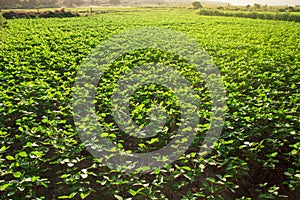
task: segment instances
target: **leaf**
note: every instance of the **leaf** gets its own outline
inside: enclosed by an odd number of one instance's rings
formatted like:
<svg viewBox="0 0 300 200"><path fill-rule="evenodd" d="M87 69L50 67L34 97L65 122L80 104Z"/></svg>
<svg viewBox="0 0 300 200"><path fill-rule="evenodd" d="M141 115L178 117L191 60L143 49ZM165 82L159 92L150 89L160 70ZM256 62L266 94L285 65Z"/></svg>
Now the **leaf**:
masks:
<svg viewBox="0 0 300 200"><path fill-rule="evenodd" d="M81 199L85 199L87 197L92 193L90 191L86 193L81 192L83 193L80 193L80 195Z"/></svg>
<svg viewBox="0 0 300 200"><path fill-rule="evenodd" d="M38 183L46 188L48 188L48 185L43 181L39 181Z"/></svg>
<svg viewBox="0 0 300 200"><path fill-rule="evenodd" d="M60 196L57 198L62 199L70 199L74 197L77 193L78 192L74 192L72 193L68 196L64 195L65 196Z"/></svg>
<svg viewBox="0 0 300 200"><path fill-rule="evenodd" d="M9 147L3 146L0 148L0 153L3 152L4 152L11 147L7 146Z"/></svg>
<svg viewBox="0 0 300 200"><path fill-rule="evenodd" d="M27 157L29 155L24 151L23 151L18 154L22 157Z"/></svg>
<svg viewBox="0 0 300 200"><path fill-rule="evenodd" d="M73 167L74 165L75 164L70 162L68 163L67 164L68 167Z"/></svg>
<svg viewBox="0 0 300 200"><path fill-rule="evenodd" d="M152 144L158 142L159 140L159 138L153 138L149 141L147 141L148 144Z"/></svg>
<svg viewBox="0 0 300 200"><path fill-rule="evenodd" d="M15 178L20 178L22 174L22 173L18 171L19 172L14 172L13 175Z"/></svg>
<svg viewBox="0 0 300 200"><path fill-rule="evenodd" d="M85 179L89 176L87 175L89 174L83 173L79 175L84 179Z"/></svg>
<svg viewBox="0 0 300 200"><path fill-rule="evenodd" d="M150 170L150 167L148 166L143 166L142 169L144 171Z"/></svg>
<svg viewBox="0 0 300 200"><path fill-rule="evenodd" d="M28 147L37 147L40 146L35 143L27 142L26 145Z"/></svg>
<svg viewBox="0 0 300 200"><path fill-rule="evenodd" d="M5 184L1 186L1 190L3 191L7 188L13 185L14 184L8 183L6 184Z"/></svg>
<svg viewBox="0 0 300 200"><path fill-rule="evenodd" d="M63 179L64 179L68 177L69 176L71 175L69 174L64 174L59 177Z"/></svg>
<svg viewBox="0 0 300 200"><path fill-rule="evenodd" d="M214 178L212 177L207 177L206 180L211 181L209 182L215 183L216 182Z"/></svg>
<svg viewBox="0 0 300 200"><path fill-rule="evenodd" d="M30 181L34 182L36 181L41 177L38 176L34 176L30 178L33 179Z"/></svg>
<svg viewBox="0 0 300 200"><path fill-rule="evenodd" d="M192 169L190 167L186 166L182 166L181 168L187 171L190 171Z"/></svg>
<svg viewBox="0 0 300 200"><path fill-rule="evenodd" d="M185 143L189 141L188 140L187 138L182 138L181 143Z"/></svg>
<svg viewBox="0 0 300 200"><path fill-rule="evenodd" d="M130 189L129 192L132 196L136 196L137 193L138 192L132 189Z"/></svg>
<svg viewBox="0 0 300 200"><path fill-rule="evenodd" d="M14 157L9 155L10 156L6 156L6 159L9 160L15 160L15 158Z"/></svg>
<svg viewBox="0 0 300 200"><path fill-rule="evenodd" d="M114 197L118 200L123 200L123 197L120 196L115 194Z"/></svg>
<svg viewBox="0 0 300 200"><path fill-rule="evenodd" d="M15 193L15 191L11 191L6 195L9 196L13 196Z"/></svg>

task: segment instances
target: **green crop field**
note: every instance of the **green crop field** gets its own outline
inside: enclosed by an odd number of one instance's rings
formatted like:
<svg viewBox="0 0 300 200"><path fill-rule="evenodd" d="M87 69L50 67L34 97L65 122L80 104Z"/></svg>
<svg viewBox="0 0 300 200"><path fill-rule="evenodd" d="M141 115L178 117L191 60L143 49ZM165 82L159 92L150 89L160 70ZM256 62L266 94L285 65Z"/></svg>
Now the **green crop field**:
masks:
<svg viewBox="0 0 300 200"><path fill-rule="evenodd" d="M214 16L202 16L189 9L140 9L138 13L134 9L70 18L32 19L18 19L6 20L6 25L0 28L0 199L98 199L112 200L133 199L187 199L300 199L300 143L299 138L300 124L300 23L293 22ZM165 165L160 169L146 170L142 172L126 173L119 169L108 168L103 159L96 158L86 149L77 132L73 117L73 103L75 78L80 68L94 49L110 38L125 31L141 28L162 28L181 32L198 43L210 56L221 74L226 92L226 106L224 126L221 135L208 155L199 151L203 137L210 126L212 102L205 82L187 61L171 52L155 48L135 50L123 55L109 64L98 84L96 99L96 110L98 121L104 131L102 136L112 141L118 148L146 153L162 147L172 138L172 130L176 130L182 122L177 119L180 114L179 105L172 90L155 84L145 85L137 90L130 100L130 113L134 121L141 126L146 126L149 122L149 111L154 100L166 109L167 121L160 134L149 139L139 139L128 137L122 132L113 119L110 108L112 91L126 70L147 63L159 63L171 67L190 81L197 98L199 109L199 122L195 140L186 152L175 161Z"/></svg>

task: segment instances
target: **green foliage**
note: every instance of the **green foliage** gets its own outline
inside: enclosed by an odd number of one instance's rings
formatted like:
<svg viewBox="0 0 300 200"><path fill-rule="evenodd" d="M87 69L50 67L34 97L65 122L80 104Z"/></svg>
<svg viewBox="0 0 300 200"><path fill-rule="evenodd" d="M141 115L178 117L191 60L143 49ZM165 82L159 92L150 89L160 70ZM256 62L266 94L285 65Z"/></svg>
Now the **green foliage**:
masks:
<svg viewBox="0 0 300 200"><path fill-rule="evenodd" d="M6 27L7 27L7 23L1 13L0 16L0 29Z"/></svg>
<svg viewBox="0 0 300 200"><path fill-rule="evenodd" d="M7 19L27 18L64 18L77 17L80 15L70 12L68 12L63 9L61 10L57 10L53 12L52 11L38 12L13 12L15 11L5 12L3 13L3 17Z"/></svg>
<svg viewBox="0 0 300 200"><path fill-rule="evenodd" d="M296 14L286 13L282 13L262 12L258 12L250 11L252 12L240 11L221 11L217 10L201 9L199 12L200 15L215 16L219 16L236 17L249 18L256 19L275 20L289 21L300 22L300 15Z"/></svg>
<svg viewBox="0 0 300 200"><path fill-rule="evenodd" d="M111 13L73 19L21 19L9 21L9 28L1 30L0 51L0 103L0 199L181 199L296 199L300 187L299 154L299 79L299 23L273 21L251 20L239 18L209 17L199 16L187 11L161 12L146 12L137 12ZM160 135L146 140L125 137L111 118L110 107L110 96L117 81L125 71L141 63L158 62L174 68L191 81L198 96L201 117L196 135L196 139L190 149L176 161L152 172L137 174L127 174L107 168L101 160L93 158L84 148L75 130L72 109L72 90L76 74L85 57L102 41L125 30L146 26L151 27L163 27L181 31L198 41L213 58L221 72L226 86L228 107L225 125L220 139L214 144L215 149L204 159L205 152L199 153L200 142L209 127L211 102L209 94L201 78L186 61L172 53L154 49L150 49L130 52L111 64L99 83L97 94L97 115L101 124L105 128L104 136L115 142L121 147L139 152L148 152L161 147L172 137L172 130L178 127L179 106L172 91L154 84L141 87L130 100L132 118L141 126L146 125L149 121L152 101L161 102L168 114L167 125Z"/></svg>

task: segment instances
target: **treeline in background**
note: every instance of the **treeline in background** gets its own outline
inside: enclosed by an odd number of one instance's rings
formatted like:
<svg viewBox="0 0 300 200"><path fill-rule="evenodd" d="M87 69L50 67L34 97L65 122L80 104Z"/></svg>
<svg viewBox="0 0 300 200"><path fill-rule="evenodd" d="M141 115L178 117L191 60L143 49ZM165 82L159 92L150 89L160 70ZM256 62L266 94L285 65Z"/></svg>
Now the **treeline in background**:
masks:
<svg viewBox="0 0 300 200"><path fill-rule="evenodd" d="M89 6L99 6L107 4L120 4L120 0L0 0L0 9L4 9L23 8L49 8L66 7L70 7Z"/></svg>

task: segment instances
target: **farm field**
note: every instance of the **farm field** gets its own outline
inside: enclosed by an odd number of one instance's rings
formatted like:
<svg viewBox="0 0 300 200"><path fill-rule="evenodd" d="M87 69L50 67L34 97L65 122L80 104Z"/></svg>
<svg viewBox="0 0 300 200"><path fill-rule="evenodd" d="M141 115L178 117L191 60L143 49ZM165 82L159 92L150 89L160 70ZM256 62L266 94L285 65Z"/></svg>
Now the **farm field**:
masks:
<svg viewBox="0 0 300 200"><path fill-rule="evenodd" d="M239 17L257 19L261 19L276 20L289 21L300 22L300 16L299 12L291 12L265 11L219 11L215 9L208 10L204 9L199 10L199 14L209 16L224 16Z"/></svg>
<svg viewBox="0 0 300 200"><path fill-rule="evenodd" d="M300 87L299 62L300 54L300 24L295 22L277 21L215 16L201 16L192 10L172 8L168 10L147 9L143 11L110 12L86 17L39 19L19 19L7 20L7 26L0 29L0 160L0 199L135 199L229 199L300 199L300 143L299 139ZM183 59L171 53L157 49L148 49L134 50L111 63L99 83L96 98L98 99L96 109L98 120L104 130L105 136L115 143L120 148L131 149L137 152L150 152L165 145L172 137L172 130L178 129L180 111L173 92L159 86L147 85L139 89L130 102L133 119L143 127L149 123L149 105L153 98L166 108L169 116L166 129L157 137L142 140L128 139L112 119L110 98L113 90L124 71L144 63L160 63L174 68L192 83L201 109L199 129L195 134L197 139L180 158L158 170L140 173L128 173L108 168L103 160L94 158L85 147L77 133L73 117L73 102L75 78L81 66L96 47L113 36L128 30L134 30L140 28L162 28L180 32L193 39L208 53L220 72L226 92L226 115L222 132L212 151L207 156L199 152L203 135L208 130L211 117L211 99L204 82L196 71Z"/></svg>

